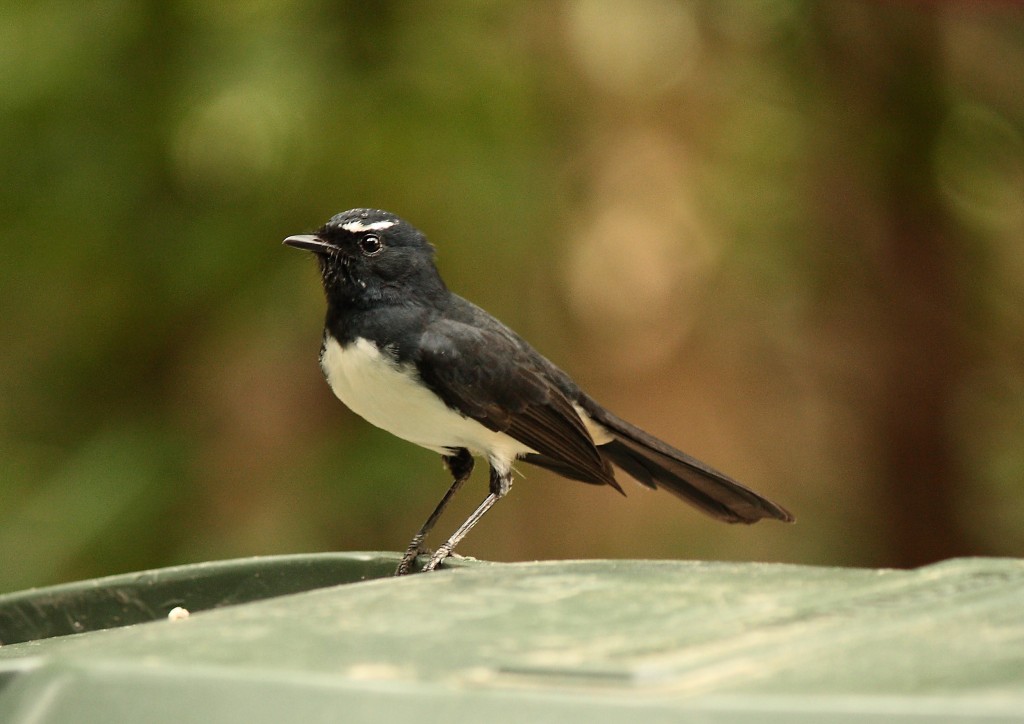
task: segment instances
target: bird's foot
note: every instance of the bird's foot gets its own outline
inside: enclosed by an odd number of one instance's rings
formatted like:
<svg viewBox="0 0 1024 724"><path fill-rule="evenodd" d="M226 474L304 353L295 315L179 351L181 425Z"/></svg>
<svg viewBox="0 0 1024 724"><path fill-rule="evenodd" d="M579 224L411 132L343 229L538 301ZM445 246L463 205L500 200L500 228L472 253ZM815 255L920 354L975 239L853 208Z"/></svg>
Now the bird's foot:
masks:
<svg viewBox="0 0 1024 724"><path fill-rule="evenodd" d="M412 572L414 563L419 555L428 555L432 553L431 549L422 547L422 538L417 535L410 544L404 554L397 567L394 576L401 576Z"/></svg>
<svg viewBox="0 0 1024 724"><path fill-rule="evenodd" d="M428 561L422 568L422 572L427 572L433 570L452 554L451 546L446 545L442 545L438 550L433 553Z"/></svg>

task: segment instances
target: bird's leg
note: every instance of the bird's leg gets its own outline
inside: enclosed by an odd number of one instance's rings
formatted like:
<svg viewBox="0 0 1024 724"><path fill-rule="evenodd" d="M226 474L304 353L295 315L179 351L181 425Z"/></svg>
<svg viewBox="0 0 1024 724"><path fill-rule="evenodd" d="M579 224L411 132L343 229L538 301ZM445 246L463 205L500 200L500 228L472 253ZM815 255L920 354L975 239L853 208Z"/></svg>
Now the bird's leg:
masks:
<svg viewBox="0 0 1024 724"><path fill-rule="evenodd" d="M453 483L426 521L411 541L396 570L395 575L400 576L408 573L414 560L422 552L421 546L425 538L434 526L446 507L462 485L471 475L474 465L473 458L467 449L461 447L455 455L443 456L443 461L453 477Z"/></svg>
<svg viewBox="0 0 1024 724"><path fill-rule="evenodd" d="M423 572L434 570L443 560L449 556L457 545L495 503L507 494L511 487L512 481L512 474L510 469L500 472L496 470L492 462L490 470L490 493L479 506L451 536L448 540L433 553L430 559L423 567Z"/></svg>

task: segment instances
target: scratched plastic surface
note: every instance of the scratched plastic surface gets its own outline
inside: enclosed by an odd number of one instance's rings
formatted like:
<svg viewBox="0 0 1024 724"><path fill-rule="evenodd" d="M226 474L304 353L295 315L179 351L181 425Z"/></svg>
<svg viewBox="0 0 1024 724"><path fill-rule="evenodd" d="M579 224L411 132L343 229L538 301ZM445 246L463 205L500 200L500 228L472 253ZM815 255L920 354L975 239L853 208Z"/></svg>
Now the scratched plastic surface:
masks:
<svg viewBox="0 0 1024 724"><path fill-rule="evenodd" d="M167 589L141 606L135 593L124 594L126 605L154 621L0 646L0 722L137 722L407 721L646 721L763 722L1024 721L1024 560L963 558L911 571L844 569L782 565L651 561L579 561L513 564L461 563L432 575L387 578L397 559L393 554L331 554L228 562L140 575L160 578ZM52 588L0 599L0 640L12 599L25 611L26 597L43 593L52 614ZM130 576L76 585L114 590ZM192 611L185 621L168 621L165 614L175 605ZM300 587L286 572L316 568ZM318 581L343 585L296 593ZM93 620L110 623L110 598L101 598L107 614ZM278 584L287 595L267 598ZM74 600L75 585L62 590Z"/></svg>

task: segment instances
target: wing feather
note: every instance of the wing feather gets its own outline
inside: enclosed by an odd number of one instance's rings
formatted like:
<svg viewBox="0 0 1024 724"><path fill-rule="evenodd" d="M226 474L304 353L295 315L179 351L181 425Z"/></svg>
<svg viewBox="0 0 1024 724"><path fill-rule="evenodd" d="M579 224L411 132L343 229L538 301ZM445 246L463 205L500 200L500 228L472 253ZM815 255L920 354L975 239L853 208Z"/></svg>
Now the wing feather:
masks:
<svg viewBox="0 0 1024 724"><path fill-rule="evenodd" d="M440 317L430 324L420 337L414 362L423 382L451 408L493 430L505 433L572 473L576 479L617 486L610 465L601 455L571 402L546 373L541 357L506 328L485 327Z"/></svg>

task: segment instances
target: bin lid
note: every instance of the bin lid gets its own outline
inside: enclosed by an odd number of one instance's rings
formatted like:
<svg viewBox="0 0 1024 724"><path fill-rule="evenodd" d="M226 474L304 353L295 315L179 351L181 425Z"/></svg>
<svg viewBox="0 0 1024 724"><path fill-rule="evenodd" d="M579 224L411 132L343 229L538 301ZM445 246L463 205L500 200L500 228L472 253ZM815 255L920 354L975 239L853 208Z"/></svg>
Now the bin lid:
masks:
<svg viewBox="0 0 1024 724"><path fill-rule="evenodd" d="M956 559L910 571L831 568L778 564L603 560L495 564L463 560L434 573L390 578L399 556L380 552L247 559L121 576L0 597L0 641L21 615L22 641L0 646L0 722L136 722L483 721L676 721L690 715L709 722L884 721L899 719L958 721L1024 721L1024 561L1013 559ZM107 628L116 602L148 622ZM65 618L65 636L31 621L33 599L41 618ZM74 619L94 604L107 612L76 625ZM296 586L294 570L319 570Z"/></svg>

